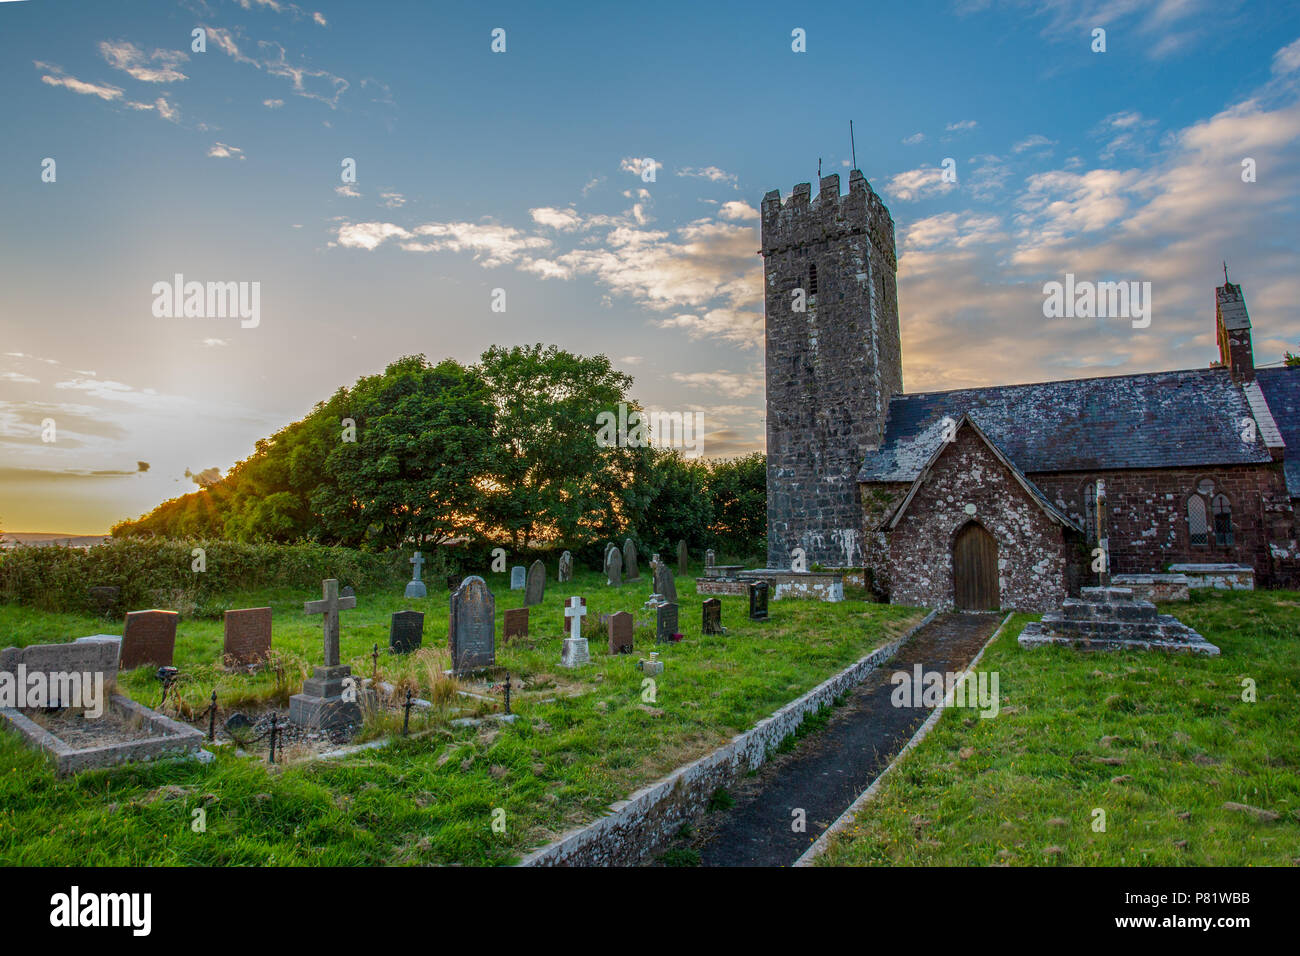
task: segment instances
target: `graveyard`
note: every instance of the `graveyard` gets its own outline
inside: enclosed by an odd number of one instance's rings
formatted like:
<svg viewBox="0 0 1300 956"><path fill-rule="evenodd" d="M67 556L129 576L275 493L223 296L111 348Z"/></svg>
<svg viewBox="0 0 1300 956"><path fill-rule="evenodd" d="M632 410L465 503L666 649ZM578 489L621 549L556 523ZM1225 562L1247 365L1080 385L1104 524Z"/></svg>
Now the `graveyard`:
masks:
<svg viewBox="0 0 1300 956"><path fill-rule="evenodd" d="M59 778L47 758L7 728L0 732L0 855L6 864L54 864L74 858L91 865L508 864L572 827L591 822L638 788L709 752L851 663L901 635L923 615L922 610L857 601L779 601L768 620L750 621L745 596L715 598L725 634L706 634L692 575L677 576L680 641L656 642L656 612L643 609L653 583L647 574L611 587L604 572L574 568L571 581L557 583L553 561L542 597L529 606L525 589L511 590L509 572L481 575L495 600L495 665L450 676L447 587L429 581L426 598L406 597L400 585L356 592L356 607L339 609L339 660L364 686L387 687L347 738L287 736L271 764L266 740L249 731L233 739L222 729L232 713L250 718L276 711L288 725L290 703L322 661L322 619L303 610L321 595L293 589L272 589L227 595L233 608L270 608L272 647L261 665L231 667L223 657L223 621L184 618L178 623L166 702L156 668L148 663L118 675L118 692L204 734L214 725L217 741L204 743L214 759L136 762ZM0 628L17 647L122 630L98 617L0 604ZM586 600L580 631L587 636L589 662L570 668L560 664L571 622L564 603L575 594ZM406 610L425 614L421 647L403 655L389 651L392 615ZM600 615L630 612L632 653L611 653ZM528 634L505 638L506 614L527 606ZM649 699L640 662L653 654L662 666ZM503 720L505 673L509 672L513 720ZM412 709L403 735L406 691L429 705ZM193 813L205 810L206 833L191 831ZM215 721L207 713L214 690L219 704Z"/></svg>

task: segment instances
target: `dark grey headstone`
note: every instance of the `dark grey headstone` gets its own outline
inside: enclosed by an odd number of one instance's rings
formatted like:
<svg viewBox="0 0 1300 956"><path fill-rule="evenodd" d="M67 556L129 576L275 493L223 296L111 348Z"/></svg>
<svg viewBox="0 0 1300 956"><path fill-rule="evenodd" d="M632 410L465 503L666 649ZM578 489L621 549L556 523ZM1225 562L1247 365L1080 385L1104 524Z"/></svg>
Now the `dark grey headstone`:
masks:
<svg viewBox="0 0 1300 956"><path fill-rule="evenodd" d="M749 616L751 620L766 620L768 616L768 583L763 581L749 583Z"/></svg>
<svg viewBox="0 0 1300 956"><path fill-rule="evenodd" d="M515 590L524 589L526 585L526 569L522 566L513 566L511 570L510 589Z"/></svg>
<svg viewBox="0 0 1300 956"><path fill-rule="evenodd" d="M715 553L711 548L705 551L705 567L708 568L715 566L716 562L716 557Z"/></svg>
<svg viewBox="0 0 1300 956"><path fill-rule="evenodd" d="M625 540L622 552L624 570L627 580L632 581L639 580L638 555L635 544L630 537Z"/></svg>
<svg viewBox="0 0 1300 956"><path fill-rule="evenodd" d="M566 550L562 554L559 559L557 580L562 583L567 582L572 580L572 556L570 552Z"/></svg>
<svg viewBox="0 0 1300 956"><path fill-rule="evenodd" d="M392 614L390 625L390 648L394 653L405 654L417 650L422 646L424 615L421 611L403 610Z"/></svg>
<svg viewBox="0 0 1300 956"><path fill-rule="evenodd" d="M533 562L527 573L526 587L523 605L528 606L539 604L543 601L546 577L545 566L539 558Z"/></svg>
<svg viewBox="0 0 1300 956"><path fill-rule="evenodd" d="M721 619L721 601L716 598L710 598L703 602L702 610L703 614L702 633L706 635L715 635L723 633Z"/></svg>
<svg viewBox="0 0 1300 956"><path fill-rule="evenodd" d="M607 578L607 584L617 587L622 585L622 553L616 548L612 547L606 551L605 571Z"/></svg>
<svg viewBox="0 0 1300 956"><path fill-rule="evenodd" d="M677 595L674 577L670 568L662 562L656 567L654 585L654 592L662 596L666 601L676 603Z"/></svg>
<svg viewBox="0 0 1300 956"><path fill-rule="evenodd" d="M495 661L495 598L482 578L470 575L450 597L450 647L453 671L459 672L493 665Z"/></svg>
<svg viewBox="0 0 1300 956"><path fill-rule="evenodd" d="M686 543L684 540L679 540L678 549L678 574L685 575L688 569L688 553Z"/></svg>
<svg viewBox="0 0 1300 956"><path fill-rule="evenodd" d="M339 594L339 598L355 598L356 594L354 589L350 584L342 588Z"/></svg>
<svg viewBox="0 0 1300 956"><path fill-rule="evenodd" d="M663 643L672 642L674 633L678 633L678 605L674 603L668 603L658 606L656 616L656 643Z"/></svg>

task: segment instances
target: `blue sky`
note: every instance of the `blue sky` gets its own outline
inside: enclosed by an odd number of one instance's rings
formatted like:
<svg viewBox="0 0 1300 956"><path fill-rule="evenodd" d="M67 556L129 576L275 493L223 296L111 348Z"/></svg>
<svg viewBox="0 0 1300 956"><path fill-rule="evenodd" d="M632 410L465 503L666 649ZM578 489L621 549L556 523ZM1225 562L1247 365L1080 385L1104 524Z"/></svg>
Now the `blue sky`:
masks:
<svg viewBox="0 0 1300 956"><path fill-rule="evenodd" d="M194 487L186 472L229 467L262 438L338 388L410 352L473 361L488 345L543 341L584 353L603 352L636 378L633 395L653 408L706 412L705 455L730 455L763 446L761 264L755 211L763 194L837 170L847 181L850 118L855 122L858 163L897 221L905 388L919 390L1204 366L1214 357L1212 292L1224 258L1247 294L1260 364L1300 344L1296 167L1300 156L1300 10L1294 4L1140 0L884 4L529 4L198 2L73 3L0 1L0 222L0 528L92 533ZM1152 282L1154 320L1146 330L1113 320L1043 320L1042 284L1064 275ZM261 322L153 316L151 286L178 273L191 280L261 282ZM357 183L340 181L342 159L356 159ZM207 52L191 51L191 30L206 28ZM506 53L491 52L491 30L506 30ZM58 422L58 441L41 442L43 419ZM1106 29L1106 52L1091 51L1093 27ZM792 29L806 30L807 52L791 51ZM945 157L956 161L957 183L939 179ZM1257 181L1242 183L1240 162L1255 159ZM506 289L506 312L490 310L494 288ZM40 179L45 157L56 160L56 182ZM637 174L647 157L657 163L654 183Z"/></svg>

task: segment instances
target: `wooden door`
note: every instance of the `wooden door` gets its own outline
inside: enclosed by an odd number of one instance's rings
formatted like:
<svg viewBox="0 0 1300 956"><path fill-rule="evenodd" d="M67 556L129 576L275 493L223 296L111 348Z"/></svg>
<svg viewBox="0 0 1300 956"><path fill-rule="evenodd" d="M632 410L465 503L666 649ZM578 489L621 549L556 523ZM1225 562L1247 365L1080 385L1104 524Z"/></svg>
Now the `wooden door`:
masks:
<svg viewBox="0 0 1300 956"><path fill-rule="evenodd" d="M978 610L998 609L1000 602L997 547L996 539L979 524L973 522L968 524L958 533L953 546L954 602L957 609Z"/></svg>

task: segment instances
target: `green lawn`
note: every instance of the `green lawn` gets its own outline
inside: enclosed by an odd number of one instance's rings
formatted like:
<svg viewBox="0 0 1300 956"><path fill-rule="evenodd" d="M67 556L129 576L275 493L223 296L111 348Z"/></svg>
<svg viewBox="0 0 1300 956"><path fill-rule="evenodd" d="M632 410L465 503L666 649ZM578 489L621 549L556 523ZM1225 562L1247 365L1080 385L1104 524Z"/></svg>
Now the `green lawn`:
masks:
<svg viewBox="0 0 1300 956"><path fill-rule="evenodd" d="M1030 616L1016 616L977 668L999 674L1002 713L986 720L960 708L947 711L927 738L897 767L849 832L836 839L818 862L822 865L1300 865L1300 596L1297 592L1194 593L1191 604L1163 606L1221 648L1222 656L1210 658L1142 652L1084 652L1054 647L1023 651L1015 640ZM1255 682L1257 702L1243 702L1243 680ZM1105 832L1094 832L1094 810L1105 811ZM1242 804L1265 812L1225 809L1224 803Z"/></svg>
<svg viewBox="0 0 1300 956"><path fill-rule="evenodd" d="M637 628L637 655L610 658L601 639L591 641L593 663L575 672L558 667L563 599L572 593L586 596L590 616L627 609L640 621L653 618L639 609L651 590L648 577L613 590L595 573L580 573L572 584L549 582L545 602L531 611L529 640L504 646L499 638L504 609L522 606L523 591L510 592L504 573L487 578L498 602L498 662L529 685L515 700L516 724L457 729L447 726L448 711L437 710L412 722L422 735L336 761L303 761L269 769L263 760L238 757L224 747L214 764L144 764L56 780L42 757L9 731L0 732L0 864L103 865L499 864L509 862L571 826L594 819L635 789L716 747L918 621L922 611L851 600L835 605L798 601L773 602L770 622L748 622L745 598L722 598L726 636L702 638L693 578L678 578L683 644L654 647L652 630ZM229 596L228 607L272 606L281 680L271 669L257 676L225 675L219 667L221 621L182 619L176 646L182 711L203 709L214 686L225 711L284 699L321 655L320 618L304 615L301 603L320 594L279 591ZM389 614L406 607L426 611L425 651L407 660L380 654L380 676L435 697L446 658L447 592L439 589L426 600L405 600L396 584L389 594L359 593L359 609L342 612L342 656L360 676L371 674L371 646L387 647ZM94 633L121 633L121 623L0 605L0 634L5 645L66 640ZM644 703L636 659L658 649L667 665L654 703ZM122 676L120 689L152 707L161 690L147 667ZM206 832L195 833L191 825L197 808L206 811ZM492 831L495 809L504 809L505 833ZM393 723L371 721L371 737Z"/></svg>

